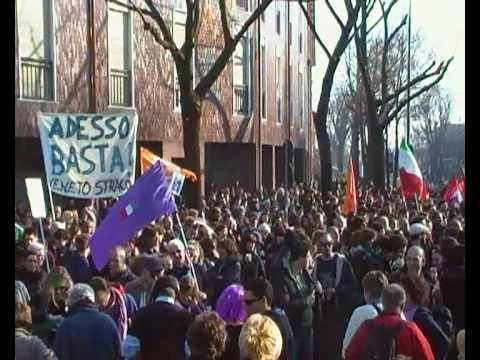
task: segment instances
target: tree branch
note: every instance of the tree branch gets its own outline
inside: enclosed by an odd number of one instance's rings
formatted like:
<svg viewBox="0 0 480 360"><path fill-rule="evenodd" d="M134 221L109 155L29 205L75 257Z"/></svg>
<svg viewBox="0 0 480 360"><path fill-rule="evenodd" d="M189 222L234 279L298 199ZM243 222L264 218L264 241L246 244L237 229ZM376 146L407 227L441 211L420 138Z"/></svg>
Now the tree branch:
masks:
<svg viewBox="0 0 480 360"><path fill-rule="evenodd" d="M233 39L232 38L230 33L230 29L228 21L226 5L225 0L219 0L219 6L220 10L222 27L225 47L228 47L231 43Z"/></svg>
<svg viewBox="0 0 480 360"><path fill-rule="evenodd" d="M390 101L400 95L408 89L414 86L420 82L428 78L438 74L442 71L443 63L440 64L435 71L429 74L428 72L436 65L434 60L423 72L406 84L402 86L393 93L388 95L381 100L386 103ZM381 105L378 102L377 105Z"/></svg>
<svg viewBox="0 0 480 360"><path fill-rule="evenodd" d="M385 121L382 125L384 127L388 125L402 109L409 102L430 89L441 81L445 74L450 64L453 60L453 57L451 57L444 66L441 72L438 76L433 82L419 90L400 102L396 108L392 113L388 115Z"/></svg>
<svg viewBox="0 0 480 360"><path fill-rule="evenodd" d="M136 12L140 11L141 13L145 15L152 16L153 14L149 11L145 9L141 8L140 9L136 6L134 4L130 5L127 4L121 1L115 0L106 0L104 1L109 2L120 6L132 11L136 11ZM129 1L130 3L132 2L130 1Z"/></svg>
<svg viewBox="0 0 480 360"><path fill-rule="evenodd" d="M169 45L168 46L172 53L177 53L174 55L181 55L174 41L171 33L162 16L159 11L154 4L152 0L145 0L146 3L152 14L152 17L156 22L158 24L162 34L164 42Z"/></svg>
<svg viewBox="0 0 480 360"><path fill-rule="evenodd" d="M389 36L387 39L388 43L392 42L391 41L402 27L405 25L408 17L409 16L405 15L402 20L401 22L394 30Z"/></svg>
<svg viewBox="0 0 480 360"><path fill-rule="evenodd" d="M329 59L330 59L332 55L331 54L328 49L324 43L321 39L316 30L315 26L312 21L309 15L307 10L302 2L302 0L298 0L298 2L302 11L303 12L308 24L314 35L319 44Z"/></svg>
<svg viewBox="0 0 480 360"><path fill-rule="evenodd" d="M218 58L205 76L200 81L195 89L197 96L204 97L207 91L218 78L232 55L238 42L240 41L251 24L259 18L259 17L274 0L263 0L261 4L256 8L242 26L240 30L235 36L230 44L224 48Z"/></svg>
<svg viewBox="0 0 480 360"><path fill-rule="evenodd" d="M325 2L328 8L332 14L342 30L346 27L345 26L335 11L331 5L329 0L325 0Z"/></svg>
<svg viewBox="0 0 480 360"><path fill-rule="evenodd" d="M195 0L194 5L194 9L193 28L193 42L195 45L198 37L200 26L200 22L202 11L201 7L200 6L202 2L201 0Z"/></svg>

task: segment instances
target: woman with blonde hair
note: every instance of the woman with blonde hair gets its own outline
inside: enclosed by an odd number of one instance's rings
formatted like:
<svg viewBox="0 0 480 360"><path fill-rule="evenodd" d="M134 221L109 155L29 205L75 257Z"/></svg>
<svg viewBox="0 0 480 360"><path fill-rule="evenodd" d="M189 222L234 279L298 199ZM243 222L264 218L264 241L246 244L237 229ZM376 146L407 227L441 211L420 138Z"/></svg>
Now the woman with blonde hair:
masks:
<svg viewBox="0 0 480 360"><path fill-rule="evenodd" d="M240 359L257 360L277 360L281 353L283 340L280 330L273 320L267 316L260 314L254 314L248 318L243 327L240 334L238 343L240 351Z"/></svg>

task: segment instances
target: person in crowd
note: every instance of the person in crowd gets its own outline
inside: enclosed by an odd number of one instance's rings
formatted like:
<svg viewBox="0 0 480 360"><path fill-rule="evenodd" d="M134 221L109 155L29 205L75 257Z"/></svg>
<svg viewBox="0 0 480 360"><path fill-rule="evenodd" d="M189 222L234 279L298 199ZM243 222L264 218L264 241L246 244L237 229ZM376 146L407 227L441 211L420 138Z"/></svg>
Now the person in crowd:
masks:
<svg viewBox="0 0 480 360"><path fill-rule="evenodd" d="M315 303L315 286L310 274L307 272L308 260L311 256L310 251L312 244L310 240L305 234L288 230L286 235L285 242L289 252L282 258L278 267L271 275L274 292L274 305L284 309L289 319L294 334L296 359L302 359L309 360L313 359L313 334L312 330L313 314L312 308Z"/></svg>
<svg viewBox="0 0 480 360"><path fill-rule="evenodd" d="M404 268L402 272L398 273L394 276L392 276L392 281L397 281L395 280L404 276L402 275L406 275L413 280L418 279L426 285L427 289L427 293L426 306L430 308L443 303L438 279L426 267L426 261L425 252L423 248L417 245L414 245L409 248L406 254L405 260L406 260Z"/></svg>
<svg viewBox="0 0 480 360"><path fill-rule="evenodd" d="M226 324L216 312L207 312L197 316L190 326L187 333L187 343L191 353L189 360L217 360L224 353L226 346L228 334L226 328Z"/></svg>
<svg viewBox="0 0 480 360"><path fill-rule="evenodd" d="M225 351L221 358L224 360L239 360L238 344L238 338L243 324L247 316L243 303L244 295L244 290L242 286L234 284L227 287L219 297L215 307L215 310L226 323L227 325L228 339Z"/></svg>
<svg viewBox="0 0 480 360"><path fill-rule="evenodd" d="M254 279L258 277L265 277L265 271L264 267L263 262L258 253L256 245L259 239L257 238L262 236L260 235L257 237L254 232L244 234L241 246L243 259L241 267L242 268L241 277L241 283L246 284L249 280Z"/></svg>
<svg viewBox="0 0 480 360"><path fill-rule="evenodd" d="M15 273L15 280L21 281L26 287L31 298L30 305L34 314L38 311L41 301L41 287L47 275L46 271L40 266L38 254L35 252L26 250L22 251L21 266Z"/></svg>
<svg viewBox="0 0 480 360"><path fill-rule="evenodd" d="M125 291L133 297L138 307L141 308L150 303L151 293L156 280L160 277L164 275L164 268L160 257L156 255L144 256L145 260L142 267L141 276L138 278L129 282L125 286Z"/></svg>
<svg viewBox="0 0 480 360"><path fill-rule="evenodd" d="M381 313L383 309L381 301L381 295L383 290L388 284L388 280L386 276L383 272L374 270L367 273L362 280L362 284L364 299L366 304L358 307L353 312L348 324L343 341L342 352L342 358L345 358L345 352L358 328L362 325L364 321L375 318L379 314Z"/></svg>
<svg viewBox="0 0 480 360"><path fill-rule="evenodd" d="M38 238L36 230L32 227L25 227L23 232L23 236L22 241L21 243L24 249L28 249L29 246L34 243L38 243Z"/></svg>
<svg viewBox="0 0 480 360"><path fill-rule="evenodd" d="M124 286L129 282L137 279L136 275L132 273L126 262L127 258L125 249L123 247L117 246L111 252L107 268L105 270L105 277L108 281L122 284Z"/></svg>
<svg viewBox="0 0 480 360"><path fill-rule="evenodd" d="M176 304L177 298L179 291L179 284L175 277L171 276L162 276L157 279L152 292L151 303L138 310L133 316L132 323L126 341L136 345L135 352L139 353L142 360L155 360L159 359L172 360L181 360L187 358L185 343L187 331L193 320L193 315Z"/></svg>
<svg viewBox="0 0 480 360"><path fill-rule="evenodd" d="M147 226L141 233L140 237L139 237L138 241L140 245L140 253L150 255L159 253L162 249L163 239L164 234L162 228L160 227Z"/></svg>
<svg viewBox="0 0 480 360"><path fill-rule="evenodd" d="M190 274L187 274L182 277L179 282L179 286L180 290L178 296L178 301L180 305L194 315L197 315L201 313L206 311L206 295L198 290L195 280Z"/></svg>
<svg viewBox="0 0 480 360"><path fill-rule="evenodd" d="M31 334L32 322L31 310L28 304L20 303L15 303L15 359L22 360L56 360L57 358L54 352L48 348L40 338Z"/></svg>
<svg viewBox="0 0 480 360"><path fill-rule="evenodd" d="M117 328L111 317L99 311L95 303L95 294L93 289L89 285L80 283L74 285L70 294L69 301L69 314L59 327L55 339L54 350L58 358L64 360L117 360L121 359L121 342Z"/></svg>
<svg viewBox="0 0 480 360"><path fill-rule="evenodd" d="M174 239L169 242L167 246L168 252L173 262L173 268L166 274L174 276L178 280L185 275L190 274L191 270L186 257L186 250L184 245L182 241L178 239Z"/></svg>
<svg viewBox="0 0 480 360"><path fill-rule="evenodd" d="M95 293L95 302L98 306L100 311L110 316L114 321L117 327L121 341L123 342L126 338L128 323L127 307L122 293L115 287L109 285L106 279L96 276L91 279L90 284Z"/></svg>
<svg viewBox="0 0 480 360"><path fill-rule="evenodd" d="M67 262L66 267L74 283L88 283L93 276L97 275L97 271L92 258L90 254L90 248L89 243L90 239L88 235L84 234L81 234L75 237L75 244L76 250L72 252Z"/></svg>
<svg viewBox="0 0 480 360"><path fill-rule="evenodd" d="M227 239L226 240L217 244L217 249L219 254L219 258L213 272L215 278L213 280L215 291L215 295L211 303L215 303L219 296L229 285L241 283L241 271L242 273L241 257L233 239Z"/></svg>
<svg viewBox="0 0 480 360"><path fill-rule="evenodd" d="M443 271L439 281L444 303L445 306L452 311L453 327L455 332L465 328L465 247L459 244L457 245L453 245L445 254L445 262Z"/></svg>
<svg viewBox="0 0 480 360"><path fill-rule="evenodd" d="M410 225L409 230L410 241L409 242L411 246L416 245L424 248L431 245L430 238L430 229L422 222L417 222Z"/></svg>
<svg viewBox="0 0 480 360"><path fill-rule="evenodd" d="M442 329L433 317L432 312L426 307L428 300L428 286L420 277L413 278L407 275L400 278L400 283L406 292L407 298L404 313L407 320L412 321L418 326L428 341L432 349L435 359L444 360L447 355L449 347L449 338L451 334L445 334Z"/></svg>
<svg viewBox="0 0 480 360"><path fill-rule="evenodd" d="M394 349L396 358L405 358L415 360L435 360L429 343L415 323L402 320L400 316L406 302L406 294L403 288L397 284L392 284L384 287L381 297L382 301L383 311L380 315L373 319L365 320L353 337L345 353L345 360L349 360L374 359L376 354L380 353L381 349L385 349L389 352ZM383 356L389 355L382 352ZM387 347L385 344L392 345Z"/></svg>
<svg viewBox="0 0 480 360"><path fill-rule="evenodd" d="M60 266L52 269L42 286L41 291L41 301L38 310L34 315L33 322L32 333L40 337L48 347L52 347L54 343L56 332L66 316L68 312L68 300L69 294L73 286L73 282L69 274L65 268Z"/></svg>
<svg viewBox="0 0 480 360"><path fill-rule="evenodd" d="M259 314L253 314L248 319L242 328L239 338L238 344L240 352L240 360L275 360L279 359L281 353L283 340L279 328L272 319L265 315Z"/></svg>
<svg viewBox="0 0 480 360"><path fill-rule="evenodd" d="M359 303L359 291L355 275L349 262L343 254L333 252L332 249L334 244L330 233L318 231L314 235L314 240L319 248L319 255L315 258L314 277L320 284L322 289L319 293L319 318L316 328L319 336L314 336L318 342L318 350L320 358L336 359L340 358L341 344L348 320L352 310ZM322 331L329 328L328 332Z"/></svg>
<svg viewBox="0 0 480 360"><path fill-rule="evenodd" d="M288 318L283 310L277 307L272 309L273 299L273 288L269 281L264 278L257 278L249 281L245 286L244 302L246 311L248 316L255 314L262 314L271 318L277 325L281 333L283 341L282 350L279 359L282 360L291 360L295 359L295 353L293 332Z"/></svg>

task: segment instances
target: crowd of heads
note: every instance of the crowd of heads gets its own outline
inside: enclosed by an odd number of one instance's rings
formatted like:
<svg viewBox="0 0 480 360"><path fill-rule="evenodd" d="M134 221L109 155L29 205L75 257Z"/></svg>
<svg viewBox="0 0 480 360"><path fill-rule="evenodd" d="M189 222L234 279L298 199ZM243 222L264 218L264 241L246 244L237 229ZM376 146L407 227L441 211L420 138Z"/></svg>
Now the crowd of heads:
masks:
<svg viewBox="0 0 480 360"><path fill-rule="evenodd" d="M276 323L263 313L278 305L271 277L280 262L287 257L293 269L313 273L317 256L328 260L335 254L342 254L352 265L357 283L364 302L381 299L385 309L403 309L407 303L431 307L439 303L437 296L438 282L454 268L465 267L465 235L464 204L447 204L433 193L428 201L404 200L398 191L376 191L370 185L359 189L358 208L356 214L343 214L342 209L343 192L340 188L323 195L316 184L249 192L237 186L213 189L205 196L199 209L179 207L180 225L173 216L163 216L143 229L125 244L112 250L107 266L103 269L96 269L91 259L89 240L115 201L101 201L82 204L70 202L63 207L55 206L55 220L51 216L43 221L45 246L39 238L38 226L25 206L16 206L16 222L24 226L23 235L16 245L16 326L32 331L32 324L44 322L47 315L66 317L79 304L90 303L113 317L118 326L124 328L123 340L136 311L162 297L174 298L179 305L196 316L185 335L191 354L201 354L210 359L219 359L229 345L228 326L242 326L236 345L241 359L277 359L282 348L282 337ZM464 320L457 309L452 309L456 331L463 329ZM455 295L442 293L443 301Z"/></svg>

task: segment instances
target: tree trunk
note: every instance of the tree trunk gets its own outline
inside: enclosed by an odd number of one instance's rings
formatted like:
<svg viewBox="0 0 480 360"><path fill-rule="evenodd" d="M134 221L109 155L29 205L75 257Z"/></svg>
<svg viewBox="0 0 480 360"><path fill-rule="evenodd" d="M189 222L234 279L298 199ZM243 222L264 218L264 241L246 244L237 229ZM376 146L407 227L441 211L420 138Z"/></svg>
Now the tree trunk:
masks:
<svg viewBox="0 0 480 360"><path fill-rule="evenodd" d="M388 125L385 130L385 162L386 178L386 182L388 188L390 185L390 173L389 160L388 139Z"/></svg>
<svg viewBox="0 0 480 360"><path fill-rule="evenodd" d="M368 182L369 180L367 161L367 153L366 155L367 142L365 136L365 125L363 121L362 122L360 126L360 137L361 155L363 171L363 179L364 183Z"/></svg>
<svg viewBox="0 0 480 360"><path fill-rule="evenodd" d="M354 170L355 175L355 179L359 180L359 132L360 118L356 116L354 116L354 118L351 127L352 125L351 134L351 150L350 152L352 159Z"/></svg>
<svg viewBox="0 0 480 360"><path fill-rule="evenodd" d="M399 140L398 135L399 123L399 119L397 115L395 125L395 157L394 162L395 160L394 167L394 172L393 185L396 189L397 184L398 172L398 168L399 148Z"/></svg>
<svg viewBox="0 0 480 360"><path fill-rule="evenodd" d="M377 124L377 119L369 119L368 123L368 143L367 147L368 151L368 166L369 180L373 182L375 188L379 190L385 190L385 147L383 133L383 128Z"/></svg>
<svg viewBox="0 0 480 360"><path fill-rule="evenodd" d="M197 174L198 180L195 184L188 181L185 182L185 187L184 191L187 205L196 208L200 208L202 193L202 185L204 182L204 175L201 168L201 157L204 153L201 148L200 138L202 103L201 99L192 94L191 95L183 96L182 99L183 143L185 159L185 167Z"/></svg>
<svg viewBox="0 0 480 360"><path fill-rule="evenodd" d="M317 141L319 149L321 172L321 184L322 194L325 199L327 194L332 188L332 159L330 139L327 129L328 110L335 71L338 65L338 60L330 60L322 82L322 86L321 93L314 120L315 127L317 135Z"/></svg>
<svg viewBox="0 0 480 360"><path fill-rule="evenodd" d="M338 167L339 172L344 172L344 161L345 147L345 143L346 141L342 139L340 139L337 146L337 151L338 157L337 161Z"/></svg>

